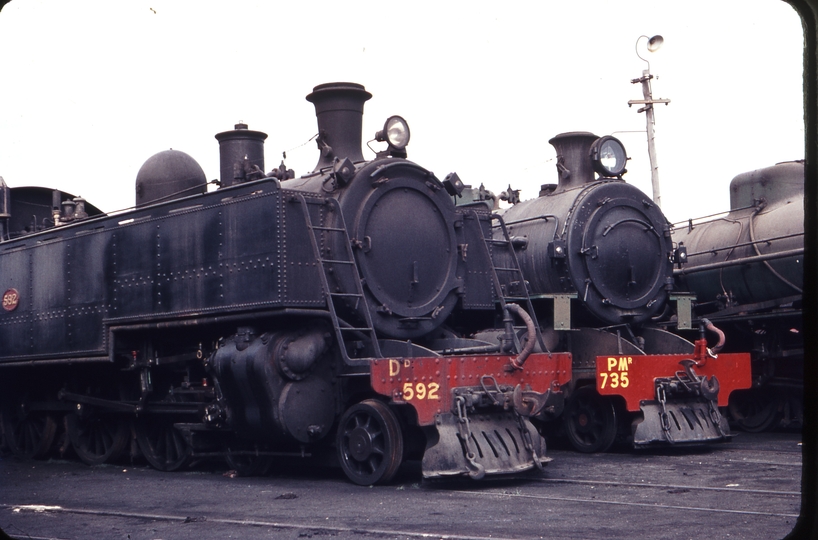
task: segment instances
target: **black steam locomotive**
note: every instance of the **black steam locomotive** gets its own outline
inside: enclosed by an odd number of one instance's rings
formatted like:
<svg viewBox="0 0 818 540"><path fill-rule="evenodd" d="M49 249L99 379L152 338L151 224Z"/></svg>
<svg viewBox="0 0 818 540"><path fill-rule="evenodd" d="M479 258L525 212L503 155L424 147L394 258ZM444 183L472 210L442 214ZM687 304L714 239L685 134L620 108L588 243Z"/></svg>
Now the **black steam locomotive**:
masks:
<svg viewBox="0 0 818 540"><path fill-rule="evenodd" d="M511 249L491 240L491 213L483 208L456 208L452 199L464 188L455 173L442 180L405 157L410 132L403 118L391 117L375 138L388 146L370 162L361 157L362 108L371 95L357 83L320 84L306 98L316 106L320 158L314 171L298 179L283 166L264 173L263 134L242 125L219 135L221 175L219 190L208 192L204 172L190 156L172 149L151 157L136 175L136 209L107 216L81 198L41 188L2 188L0 203L0 289L4 295L0 319L0 394L5 442L16 455L35 457L47 455L62 424L78 457L91 464L114 460L129 447L133 430L138 448L151 465L162 470L177 470L193 460L224 457L231 467L244 474L260 473L278 456L322 455L332 446L348 478L361 485L389 481L405 458L422 456L425 477L511 473L539 467L545 462L545 442L528 418L561 406L561 386L570 380L570 354L537 354L520 344L536 342L538 330L523 309L494 293L492 255ZM463 328L494 324L495 318L505 319L500 341L489 342L466 338ZM514 325L518 316L528 325L522 337Z"/></svg>
<svg viewBox="0 0 818 540"><path fill-rule="evenodd" d="M673 240L686 251L687 263L673 271L679 288L691 291L695 316L708 318L724 330L728 338L727 351L741 347L752 352L753 387L732 394L729 409L731 417L743 430L760 431L780 425L799 426L802 421L804 351L802 329L802 303L804 244L804 162L781 163L735 176L730 185L730 210L725 213L677 224L673 231Z"/></svg>
<svg viewBox="0 0 818 540"><path fill-rule="evenodd" d="M527 283L509 278L504 287L530 298L534 313L545 328L546 350L572 352L572 381L564 388L566 399L561 428L577 451L590 452L607 450L617 439L637 447L660 444L697 444L727 440L730 436L729 425L720 412L734 390L750 387L749 357L745 354L718 354L708 349L703 334L693 343L652 324L665 312L676 293L672 265L685 254L673 245L670 223L648 196L622 180L627 158L623 145L612 136L598 137L585 131L558 135L550 141L557 153L558 184L543 184L538 198L520 202L507 209L494 229L498 242L508 235ZM503 266L513 266L508 251L497 256ZM513 202L517 197L511 188L500 197Z"/></svg>

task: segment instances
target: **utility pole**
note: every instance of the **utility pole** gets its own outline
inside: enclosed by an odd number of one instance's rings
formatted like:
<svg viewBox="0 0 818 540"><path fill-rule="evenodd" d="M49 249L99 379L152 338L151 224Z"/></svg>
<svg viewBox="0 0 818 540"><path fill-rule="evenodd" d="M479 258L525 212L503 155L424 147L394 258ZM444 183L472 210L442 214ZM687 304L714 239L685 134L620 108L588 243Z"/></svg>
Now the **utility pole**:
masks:
<svg viewBox="0 0 818 540"><path fill-rule="evenodd" d="M654 203L661 208L661 199L657 160L656 155L654 130L655 118L653 105L657 103L670 104L670 99L653 99L650 81L654 77L650 72L650 63L639 55L638 47L639 39L648 37L643 35L638 38L636 43L637 47L636 52L638 57L648 64L648 69L642 71L642 77L630 80L632 84L641 83L644 100L628 100L629 107L635 104L644 105L636 111L639 113L646 112L648 152L651 169L651 179ZM647 50L651 52L658 50L663 42L662 36L658 35L648 38Z"/></svg>

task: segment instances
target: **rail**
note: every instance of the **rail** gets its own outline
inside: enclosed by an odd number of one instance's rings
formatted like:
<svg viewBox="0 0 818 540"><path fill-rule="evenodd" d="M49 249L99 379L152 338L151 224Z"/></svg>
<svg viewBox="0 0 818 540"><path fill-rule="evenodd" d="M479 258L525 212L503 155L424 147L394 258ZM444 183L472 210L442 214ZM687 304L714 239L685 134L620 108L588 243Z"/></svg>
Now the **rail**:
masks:
<svg viewBox="0 0 818 540"><path fill-rule="evenodd" d="M803 255L805 251L804 248L799 248L775 253L740 258L732 260L706 264L697 266L690 268L678 268L673 271L673 276L686 275L716 269L771 260Z"/></svg>

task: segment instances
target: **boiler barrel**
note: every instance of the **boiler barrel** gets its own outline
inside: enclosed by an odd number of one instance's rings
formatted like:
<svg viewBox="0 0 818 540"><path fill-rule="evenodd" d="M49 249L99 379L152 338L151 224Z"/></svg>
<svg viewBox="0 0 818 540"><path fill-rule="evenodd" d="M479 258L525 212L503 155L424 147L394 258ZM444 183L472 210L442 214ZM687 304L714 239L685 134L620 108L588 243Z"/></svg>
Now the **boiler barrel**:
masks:
<svg viewBox="0 0 818 540"><path fill-rule="evenodd" d="M533 295L576 292L580 302L595 318L611 324L643 322L659 311L667 300L668 288L672 281L671 246L667 221L661 211L642 192L620 180L609 179L597 181L564 190L546 191L539 198L517 204L505 212L504 218L511 237L524 237L525 241L516 243L527 246L516 253Z"/></svg>
<svg viewBox="0 0 818 540"><path fill-rule="evenodd" d="M749 304L784 299L801 294L803 286L803 231L804 209L803 186L804 170L802 162L788 162L736 176L731 183L731 210L725 216L692 226L682 226L673 231L673 241L685 245L688 255L688 263L675 271L680 287L694 292L699 303L719 300L736 304ZM774 257L782 253L790 253L785 257Z"/></svg>

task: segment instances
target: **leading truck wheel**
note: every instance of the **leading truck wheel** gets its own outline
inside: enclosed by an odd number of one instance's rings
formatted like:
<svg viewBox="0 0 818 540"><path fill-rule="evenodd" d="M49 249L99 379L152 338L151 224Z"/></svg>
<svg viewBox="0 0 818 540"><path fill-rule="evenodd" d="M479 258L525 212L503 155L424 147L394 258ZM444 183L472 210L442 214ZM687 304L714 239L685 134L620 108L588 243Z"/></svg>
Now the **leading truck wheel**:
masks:
<svg viewBox="0 0 818 540"><path fill-rule="evenodd" d="M351 407L345 412L340 421L336 441L339 460L345 473L352 482L361 485L369 485L388 482L396 473L401 463L403 454L403 437L398 419L386 404L375 400L366 400Z"/></svg>
<svg viewBox="0 0 818 540"><path fill-rule="evenodd" d="M53 414L42 411L28 411L25 400L15 405L10 404L2 409L2 419L5 442L8 448L13 454L26 459L42 459L48 456L56 436L57 422Z"/></svg>
<svg viewBox="0 0 818 540"><path fill-rule="evenodd" d="M571 443L576 450L584 453L605 452L612 446L617 434L616 412L611 400L598 394L592 386L586 386L576 389L567 400L563 416L565 430Z"/></svg>

